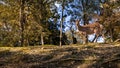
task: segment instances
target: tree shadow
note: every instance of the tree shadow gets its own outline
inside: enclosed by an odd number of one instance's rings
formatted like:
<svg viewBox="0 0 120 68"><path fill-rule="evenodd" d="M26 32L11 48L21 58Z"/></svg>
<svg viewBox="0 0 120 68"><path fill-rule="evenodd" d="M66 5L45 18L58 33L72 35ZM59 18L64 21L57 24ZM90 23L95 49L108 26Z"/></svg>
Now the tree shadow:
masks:
<svg viewBox="0 0 120 68"><path fill-rule="evenodd" d="M120 64L120 55L119 53L120 47L111 47L113 48L107 47L103 47L105 48L101 47L94 48L86 47L82 48L72 47L67 47L63 48L61 47L56 49L50 50L50 52L46 54L46 53L33 54L29 54L21 52L22 51L12 52L8 50L0 51L0 67L3 68L102 68L100 67L107 68L119 68Z"/></svg>

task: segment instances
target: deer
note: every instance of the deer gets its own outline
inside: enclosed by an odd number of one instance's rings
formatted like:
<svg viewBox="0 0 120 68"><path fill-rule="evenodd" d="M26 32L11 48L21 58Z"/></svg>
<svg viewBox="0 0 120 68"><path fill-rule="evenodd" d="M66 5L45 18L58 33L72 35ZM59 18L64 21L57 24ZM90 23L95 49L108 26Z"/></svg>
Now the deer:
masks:
<svg viewBox="0 0 120 68"><path fill-rule="evenodd" d="M77 33L82 36L83 40L83 44L85 44L89 41L88 40L87 36L93 34L95 34L95 36L93 40L91 41L93 42L97 42L98 37L101 36L104 38L104 34L102 33L103 31L103 25L98 22L98 21L91 24L84 25L82 26L79 24L80 20L75 20L75 24L77 28Z"/></svg>

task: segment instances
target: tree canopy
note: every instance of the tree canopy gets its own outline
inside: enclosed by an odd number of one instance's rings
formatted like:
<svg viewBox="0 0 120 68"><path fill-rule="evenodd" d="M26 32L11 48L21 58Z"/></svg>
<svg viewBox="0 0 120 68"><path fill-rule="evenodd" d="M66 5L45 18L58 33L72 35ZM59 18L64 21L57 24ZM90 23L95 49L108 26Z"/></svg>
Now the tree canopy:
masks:
<svg viewBox="0 0 120 68"><path fill-rule="evenodd" d="M3 46L20 46L37 45L52 44L59 45L59 42L60 40L62 44L66 44L75 43L75 37L79 43L80 42L79 39L76 34L74 34L75 29L74 22L77 19L79 19L81 24L85 25L90 23L91 22L95 22L93 21L99 20L102 25L103 23L105 30L105 35L108 40L114 41L120 38L120 17L119 19L120 13L120 1L118 0L1 0L0 3L0 45Z"/></svg>

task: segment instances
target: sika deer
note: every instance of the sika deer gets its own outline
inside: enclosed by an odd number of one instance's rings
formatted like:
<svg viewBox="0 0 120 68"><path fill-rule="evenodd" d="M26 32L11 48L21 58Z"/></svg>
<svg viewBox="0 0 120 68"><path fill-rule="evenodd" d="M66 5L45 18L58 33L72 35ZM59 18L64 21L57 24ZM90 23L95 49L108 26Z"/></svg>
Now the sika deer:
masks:
<svg viewBox="0 0 120 68"><path fill-rule="evenodd" d="M96 42L99 36L102 36L100 35L104 36L102 33L103 29L103 25L99 24L101 23L95 22L94 23L82 26L78 23L81 21L77 20L75 22L78 32L77 33L83 36L84 40L83 38L84 43L83 41L84 44L87 43L88 39L87 41L87 36L91 34L95 34L95 38L91 41L94 42L95 41Z"/></svg>

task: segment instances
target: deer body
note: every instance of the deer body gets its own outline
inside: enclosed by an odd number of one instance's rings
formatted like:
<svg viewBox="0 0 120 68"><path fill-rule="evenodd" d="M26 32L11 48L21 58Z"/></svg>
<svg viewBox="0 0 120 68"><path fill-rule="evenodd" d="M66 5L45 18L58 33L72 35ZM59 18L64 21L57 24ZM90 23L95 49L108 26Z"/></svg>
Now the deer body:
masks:
<svg viewBox="0 0 120 68"><path fill-rule="evenodd" d="M77 20L76 23L77 29L79 34L83 36L84 36L84 43L88 42L87 41L87 36L91 34L95 34L96 36L93 40L92 42L96 41L94 42L96 42L98 37L101 35L103 36L102 32L103 28L103 26L97 22L91 24L85 25L83 26L79 25L79 20Z"/></svg>

